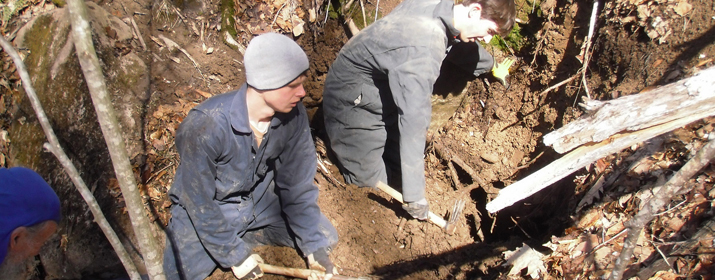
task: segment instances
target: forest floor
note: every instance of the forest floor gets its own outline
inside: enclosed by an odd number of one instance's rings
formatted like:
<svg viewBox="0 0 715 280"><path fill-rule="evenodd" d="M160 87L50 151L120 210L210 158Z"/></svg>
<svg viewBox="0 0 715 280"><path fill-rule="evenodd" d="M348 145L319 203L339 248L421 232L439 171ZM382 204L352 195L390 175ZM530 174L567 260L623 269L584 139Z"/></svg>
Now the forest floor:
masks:
<svg viewBox="0 0 715 280"><path fill-rule="evenodd" d="M320 191L319 206L339 231L340 241L331 256L343 275L390 279L528 279L530 274L542 279L598 279L610 273L614 261L623 246L624 224L636 213L657 183L666 179L688 161L714 130L715 118L705 119L658 138L655 145L639 145L606 157L529 198L491 215L484 206L497 195L497 191L538 170L561 156L542 143L541 137L584 114L577 104L588 86L592 99L605 100L636 93L687 77L715 63L715 3L710 0L674 0L610 1L599 7L586 83L577 78L549 92L544 90L577 74L582 65L584 41L588 33L593 1L581 0L548 0L535 3L517 0L523 46L513 51L488 46L499 62L509 56L517 58L508 89L489 77L452 76L442 82L459 91L465 86L467 97L444 125L433 129L425 156L428 200L433 213L447 217L458 199L468 200L454 234L447 234L435 225L407 218L399 203L379 191L341 184L342 179L326 153L319 153L330 173L315 173ZM146 158L136 166L146 198L151 201L153 219L163 227L170 219L166 194L180 160L174 148L174 131L191 108L207 98L239 87L244 81L241 52L226 45L221 38L219 0L141 3L137 1L115 0L98 3L118 18L134 18L149 49L143 52L137 39L131 42L131 51L139 52L150 66L151 96L145 109ZM704 222L713 219L715 168L711 165L692 180L693 191L680 195L645 229L626 276L647 279L709 279L715 273L712 234L688 244ZM244 47L254 33L269 30L297 34L296 25L274 20L283 7L304 17L303 32L294 38L306 50L311 62L304 103L309 108L316 142L325 141L320 112L323 83L327 70L348 37L342 17L326 16L326 1L295 1L247 0L238 2L235 40ZM266 247L257 250L268 264L304 268L304 262L293 249ZM388 13L400 0L364 1L367 18L373 18L378 2L380 16ZM174 41L195 60L196 66L179 50L170 50L151 38L161 35ZM208 279L234 279L229 271L217 269ZM586 195L598 180L612 181L594 195ZM456 165L437 150L446 150L464 163ZM509 257L518 249L526 250L528 258ZM631 155L650 146L644 158L635 158ZM473 169L483 184L478 184L466 169ZM286 279L282 276L266 275L265 279ZM356 3L352 11L362 17Z"/></svg>

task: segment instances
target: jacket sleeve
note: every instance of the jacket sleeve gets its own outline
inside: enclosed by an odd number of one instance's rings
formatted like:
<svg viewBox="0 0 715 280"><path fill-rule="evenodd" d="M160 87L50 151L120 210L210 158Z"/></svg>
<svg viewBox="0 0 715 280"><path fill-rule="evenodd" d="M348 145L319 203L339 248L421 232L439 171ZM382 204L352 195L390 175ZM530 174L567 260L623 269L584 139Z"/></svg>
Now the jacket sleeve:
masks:
<svg viewBox="0 0 715 280"><path fill-rule="evenodd" d="M221 139L226 139L223 134L227 133L225 126L230 124L220 124L212 118L200 111L192 110L182 123L177 133L176 140L176 146L181 158L181 162L177 170L171 194L187 212L202 245L216 262L225 268L241 264L250 254L250 248L238 236L238 228L234 225L229 224L222 211L213 199L216 192L217 160L223 156L223 146L230 144Z"/></svg>
<svg viewBox="0 0 715 280"><path fill-rule="evenodd" d="M295 133L287 140L287 144L280 156L276 168L275 187L280 199L283 212L286 216L291 229L296 235L297 246L306 256L319 249L330 245L326 230L319 228L318 223L322 215L317 202L319 190L313 182L315 177L316 170L316 151L312 139L305 109L301 103L297 107L299 116L292 120L296 125Z"/></svg>
<svg viewBox="0 0 715 280"><path fill-rule="evenodd" d="M452 46L445 59L447 61L458 67L460 69L472 74L476 77L491 70L494 65L494 58L480 43L462 42L463 43L458 43Z"/></svg>
<svg viewBox="0 0 715 280"><path fill-rule="evenodd" d="M398 110L398 119L400 154L400 164L402 172L403 196L404 200L410 202L424 198L425 181L423 157L427 131L431 118L431 96L434 84L439 74L440 65L443 57L438 48L416 47L411 47L391 51L389 55L396 63L390 69L388 73L389 86Z"/></svg>

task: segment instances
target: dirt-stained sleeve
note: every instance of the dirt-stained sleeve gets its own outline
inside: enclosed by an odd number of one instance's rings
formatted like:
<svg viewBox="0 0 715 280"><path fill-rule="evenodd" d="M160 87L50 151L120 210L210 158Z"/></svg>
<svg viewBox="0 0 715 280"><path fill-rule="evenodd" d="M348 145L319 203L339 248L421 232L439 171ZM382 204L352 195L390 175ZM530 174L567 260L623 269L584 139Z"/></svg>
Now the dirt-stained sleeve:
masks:
<svg viewBox="0 0 715 280"><path fill-rule="evenodd" d="M431 106L430 99L434 84L439 74L439 70L443 57L439 47L408 47L395 50L385 54L390 56L394 64L388 72L388 79L393 98L398 109L398 119L400 154L400 162L402 173L403 195L404 201L416 201L424 198L425 180L423 155L427 130L431 119Z"/></svg>
<svg viewBox="0 0 715 280"><path fill-rule="evenodd" d="M238 265L250 255L250 248L238 236L238 229L230 225L219 207L213 199L216 192L217 159L224 156L225 139L226 127L230 128L229 123L219 123L213 118L198 110L192 110L179 127L176 138L176 146L181 158L181 162L177 170L174 183L170 193L187 212L195 230L203 246L217 263L225 268Z"/></svg>
<svg viewBox="0 0 715 280"><path fill-rule="evenodd" d="M494 65L494 57L479 43L467 42L464 42L453 45L451 48L444 61L448 61L459 68L469 73L472 73L475 77L490 71Z"/></svg>
<svg viewBox="0 0 715 280"><path fill-rule="evenodd" d="M322 215L317 202L319 190L317 186L313 183L316 171L316 151L311 135L305 108L299 103L297 115L290 123L295 128L294 132L280 156L276 168L275 186L281 202L283 212L286 216L291 229L297 236L296 241L299 248L306 256L321 248L331 246L325 229L319 228L318 222Z"/></svg>

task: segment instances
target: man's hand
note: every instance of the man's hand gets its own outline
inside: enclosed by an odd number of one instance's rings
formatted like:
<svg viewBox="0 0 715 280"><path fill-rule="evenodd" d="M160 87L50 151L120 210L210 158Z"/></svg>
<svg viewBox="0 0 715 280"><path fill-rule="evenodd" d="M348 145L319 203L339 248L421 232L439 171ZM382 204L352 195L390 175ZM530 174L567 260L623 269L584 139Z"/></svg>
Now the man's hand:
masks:
<svg viewBox="0 0 715 280"><path fill-rule="evenodd" d="M429 210L429 206L427 201L424 198L415 202L410 202L402 205L403 209L407 211L412 217L421 220L427 220L428 218Z"/></svg>
<svg viewBox="0 0 715 280"><path fill-rule="evenodd" d="M263 276L263 272L258 264L264 261L256 254L249 256L241 265L230 267L235 277L242 280L247 279L255 279L259 278Z"/></svg>
<svg viewBox="0 0 715 280"><path fill-rule="evenodd" d="M495 63L491 71L493 76L501 82L507 89L509 88L509 84L507 80L507 76L509 75L509 69L513 64L516 61L510 58L506 58L501 64L495 62Z"/></svg>
<svg viewBox="0 0 715 280"><path fill-rule="evenodd" d="M325 277L321 279L326 280L331 279L333 275L337 275L338 273L337 268L333 264L329 257L329 248L320 248L315 252L307 256L308 265L310 269L317 270L326 271ZM321 278L317 275L311 275L308 280L317 280Z"/></svg>

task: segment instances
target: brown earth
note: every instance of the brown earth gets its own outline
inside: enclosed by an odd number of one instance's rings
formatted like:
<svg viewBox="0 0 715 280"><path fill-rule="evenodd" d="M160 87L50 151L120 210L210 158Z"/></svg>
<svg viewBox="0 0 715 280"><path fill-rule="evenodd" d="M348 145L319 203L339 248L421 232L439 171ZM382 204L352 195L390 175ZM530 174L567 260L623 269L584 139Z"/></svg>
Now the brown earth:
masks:
<svg viewBox="0 0 715 280"><path fill-rule="evenodd" d="M517 0L525 46L512 55L520 59L513 68L508 90L491 78L480 77L468 83L460 75L447 82L468 86L468 94L461 107L444 126L434 130L426 155L427 198L434 213L446 217L458 199L468 200L454 235L448 235L432 224L408 219L398 203L379 191L335 184L327 177L343 180L333 166L330 177L316 172L316 181L322 191L318 204L339 231L340 241L332 256L344 275L392 279L528 279L526 271L511 276L503 253L527 244L546 255L543 260L547 270L542 278L569 279L598 277L613 266L604 251L589 257L569 255L568 251L587 250L578 246L564 252L561 247L549 247L544 244L569 239L578 244L591 237L613 252L619 252L623 236L605 245L605 240L619 233L591 220L609 220L609 224L622 224L639 209L636 191L677 170L704 140L702 134L712 133L714 119L703 120L670 135L649 164L663 167L659 176L649 173L624 175L603 190L604 195L577 212L576 206L596 180L628 165L629 150L602 159L590 169L578 172L529 198L493 215L484 210L485 204L496 196L496 191L545 166L560 155L541 143L541 137L583 114L575 105L585 93L584 85L578 78L552 91L542 93L548 87L573 76L582 65L578 58L588 30L592 1L552 0L537 4ZM188 110L208 97L239 87L244 81L241 53L221 42L219 1L144 3L120 0L99 3L117 17L134 17L149 49L143 52L137 39L131 42L131 51L138 52L151 67L151 97L145 108L146 155L133 160L156 222L165 226L169 218L166 198L179 158L173 146L173 134ZM624 1L613 1L599 11L587 82L592 99L606 100L635 93L691 75L695 71L714 64L715 50L715 4L708 0L688 0L693 9L683 16L674 13L668 1L643 1L652 15L669 21L672 32L662 43L648 37L638 20L625 20L633 14L616 9ZM308 105L317 142L323 140L320 110L323 83L327 70L342 45L348 40L341 18L325 17L326 2L305 0L304 11L317 10L315 22L306 19L305 32L295 38L309 55L311 66L304 103ZM680 208L660 217L646 230L646 236L661 243L687 240L699 227L700 222L713 217L713 166L697 178L698 190L679 197ZM242 1L243 10L237 11L238 43L246 45L259 14L269 26L277 7L259 9L261 1ZM674 275L706 278L714 272L711 255L688 253L675 266ZM293 249L266 247L258 250L267 263L293 267L305 266ZM149 39L162 35L174 41L196 60L196 67L180 49L171 51ZM654 243L640 254L638 267L647 268L659 257ZM379 14L387 14L400 0L382 0ZM229 271L218 269L208 279L234 279ZM446 150L466 164L451 163L438 150ZM368 19L378 1L364 3ZM481 187L467 171L471 167L485 184ZM499 61L508 56L498 49L490 47ZM360 10L354 7L356 22L361 20ZM266 275L265 279L282 279L286 277ZM673 245L661 245L659 249L671 250ZM632 199L618 199L632 193Z"/></svg>

